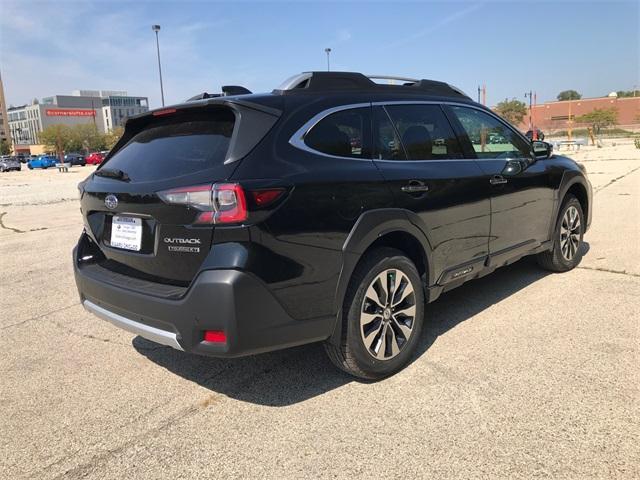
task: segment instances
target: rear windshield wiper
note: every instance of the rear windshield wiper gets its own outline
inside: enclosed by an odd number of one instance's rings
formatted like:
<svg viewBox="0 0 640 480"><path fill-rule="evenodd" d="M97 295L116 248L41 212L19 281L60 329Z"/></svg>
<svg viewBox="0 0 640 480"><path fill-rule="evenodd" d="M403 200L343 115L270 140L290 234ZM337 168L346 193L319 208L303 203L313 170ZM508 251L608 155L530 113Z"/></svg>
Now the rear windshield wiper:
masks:
<svg viewBox="0 0 640 480"><path fill-rule="evenodd" d="M102 168L95 171L95 175L103 177L110 178L127 182L130 181L130 177L126 173L121 170L117 169Z"/></svg>

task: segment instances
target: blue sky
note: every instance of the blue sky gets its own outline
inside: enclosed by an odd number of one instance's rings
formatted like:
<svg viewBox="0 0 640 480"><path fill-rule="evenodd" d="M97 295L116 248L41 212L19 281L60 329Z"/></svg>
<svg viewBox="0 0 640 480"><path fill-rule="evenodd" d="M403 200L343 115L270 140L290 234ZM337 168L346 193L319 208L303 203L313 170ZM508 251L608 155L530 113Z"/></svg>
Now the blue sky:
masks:
<svg viewBox="0 0 640 480"><path fill-rule="evenodd" d="M558 2L510 1L464 2L287 2L139 1L135 2L60 0L49 2L0 0L0 67L8 103L16 105L54 94L70 93L74 89L117 89L149 97L152 108L160 105L155 46L151 24L161 24L160 40L166 101L171 104L203 91L216 92L224 84L241 84L254 91L269 91L294 72L326 69L325 47L332 47L332 69L439 79L457 85L475 98L478 84L486 83L489 105L511 96L524 100L524 92L532 89L538 93L538 101L552 100L559 91L573 87L587 97L604 95L613 90L630 90L640 83L640 2Z"/></svg>

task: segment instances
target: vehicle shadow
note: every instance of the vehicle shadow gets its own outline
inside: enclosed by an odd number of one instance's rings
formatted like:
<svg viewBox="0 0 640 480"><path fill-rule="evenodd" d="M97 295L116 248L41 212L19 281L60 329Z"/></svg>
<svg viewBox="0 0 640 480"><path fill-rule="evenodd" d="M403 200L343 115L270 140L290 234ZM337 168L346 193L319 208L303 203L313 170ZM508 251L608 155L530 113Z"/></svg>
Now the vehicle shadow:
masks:
<svg viewBox="0 0 640 480"><path fill-rule="evenodd" d="M353 381L360 381L337 370L330 362L320 344L315 344L238 359L219 359L187 354L156 344L137 336L132 342L135 349L154 363L185 379L213 391L241 401L270 406L288 406L314 397ZM413 361L422 356L439 337L466 320L550 274L538 267L533 259L526 258L514 264L497 270L490 275L470 282L441 296L437 301L427 306L425 327Z"/></svg>

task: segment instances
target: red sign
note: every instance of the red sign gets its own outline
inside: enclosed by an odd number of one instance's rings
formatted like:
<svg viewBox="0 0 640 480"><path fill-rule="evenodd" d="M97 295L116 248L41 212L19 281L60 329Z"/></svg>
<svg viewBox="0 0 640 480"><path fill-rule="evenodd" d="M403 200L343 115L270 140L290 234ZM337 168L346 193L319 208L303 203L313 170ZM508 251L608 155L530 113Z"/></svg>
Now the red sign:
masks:
<svg viewBox="0 0 640 480"><path fill-rule="evenodd" d="M82 117L89 116L95 116L95 110L65 109L46 109L46 116L78 116Z"/></svg>

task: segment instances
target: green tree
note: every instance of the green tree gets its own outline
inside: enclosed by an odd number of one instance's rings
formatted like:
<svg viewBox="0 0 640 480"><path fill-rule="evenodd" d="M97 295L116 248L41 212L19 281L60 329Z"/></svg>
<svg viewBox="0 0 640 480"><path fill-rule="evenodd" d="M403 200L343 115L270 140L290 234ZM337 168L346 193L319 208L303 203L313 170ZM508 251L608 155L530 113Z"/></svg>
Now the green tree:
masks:
<svg viewBox="0 0 640 480"><path fill-rule="evenodd" d="M615 125L617 122L618 112L616 108L610 108L608 109L595 109L588 113L576 118L576 122L590 124L593 128L596 135L600 133L601 128L604 128Z"/></svg>
<svg viewBox="0 0 640 480"><path fill-rule="evenodd" d="M11 148L7 140L3 138L0 142L0 155L6 155L10 154L11 150Z"/></svg>
<svg viewBox="0 0 640 480"><path fill-rule="evenodd" d="M634 90L630 91L616 91L618 98L633 97L640 97L640 90Z"/></svg>
<svg viewBox="0 0 640 480"><path fill-rule="evenodd" d="M561 91L557 96L557 100L560 101L574 100L578 100L582 98L582 95L575 90L564 90L566 91Z"/></svg>
<svg viewBox="0 0 640 480"><path fill-rule="evenodd" d="M518 100L514 98L510 100L505 99L504 101L498 103L495 108L495 111L511 123L515 125L519 124L527 113L527 108L524 102Z"/></svg>
<svg viewBox="0 0 640 480"><path fill-rule="evenodd" d="M41 142L48 148L54 151L60 160L63 164L65 151L73 151L73 147L77 146L77 138L74 131L70 126L62 124L54 124L45 128L39 135Z"/></svg>
<svg viewBox="0 0 640 480"><path fill-rule="evenodd" d="M116 126L109 132L105 136L105 149L111 150L124 133L124 128L121 126Z"/></svg>
<svg viewBox="0 0 640 480"><path fill-rule="evenodd" d="M104 150L106 147L106 135L99 132L95 125L91 124L82 124L72 127L74 140L69 147L73 147L74 150L78 151L82 150L86 152Z"/></svg>

